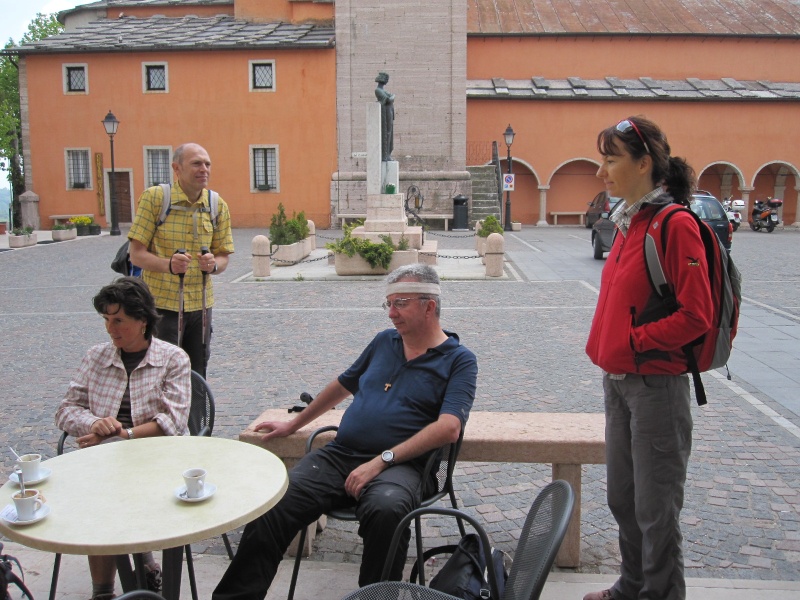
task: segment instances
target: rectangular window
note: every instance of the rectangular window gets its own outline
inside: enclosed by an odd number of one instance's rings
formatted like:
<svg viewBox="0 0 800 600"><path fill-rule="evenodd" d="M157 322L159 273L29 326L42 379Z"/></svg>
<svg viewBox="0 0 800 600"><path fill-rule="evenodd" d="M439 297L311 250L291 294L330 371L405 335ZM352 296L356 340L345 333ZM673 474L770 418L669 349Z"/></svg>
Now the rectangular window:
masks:
<svg viewBox="0 0 800 600"><path fill-rule="evenodd" d="M89 90L88 87L88 68L86 64L63 64L63 90L65 94L87 94Z"/></svg>
<svg viewBox="0 0 800 600"><path fill-rule="evenodd" d="M171 167L170 156L171 152L169 148L145 148L145 166L146 176L145 187L150 187L159 185L163 183L171 184Z"/></svg>
<svg viewBox="0 0 800 600"><path fill-rule="evenodd" d="M249 61L250 69L250 91L275 91L275 84L274 61Z"/></svg>
<svg viewBox="0 0 800 600"><path fill-rule="evenodd" d="M168 92L168 72L167 63L142 63L143 89L144 93L151 92Z"/></svg>
<svg viewBox="0 0 800 600"><path fill-rule="evenodd" d="M262 191L277 190L278 186L278 162L277 147L273 146L260 146L251 148L252 191Z"/></svg>
<svg viewBox="0 0 800 600"><path fill-rule="evenodd" d="M66 150L67 170L67 185L68 189L86 189L90 188L90 154L88 149Z"/></svg>

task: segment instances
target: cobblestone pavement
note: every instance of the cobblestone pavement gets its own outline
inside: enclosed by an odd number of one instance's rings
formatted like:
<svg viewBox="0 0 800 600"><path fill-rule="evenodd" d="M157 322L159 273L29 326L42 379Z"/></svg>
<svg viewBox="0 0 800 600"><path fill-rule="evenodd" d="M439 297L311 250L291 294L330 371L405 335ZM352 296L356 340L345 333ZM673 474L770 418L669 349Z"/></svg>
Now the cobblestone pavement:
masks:
<svg viewBox="0 0 800 600"><path fill-rule="evenodd" d="M788 229L769 234L741 230L734 235L733 255L745 275L745 302L739 339L741 357L731 357L732 382L717 372L703 375L710 404L695 410L694 450L690 464L683 524L688 577L800 580L800 409L792 410L800 375L800 261L795 260L800 233ZM508 279L501 281L443 281L443 325L461 334L462 341L477 353L480 371L475 410L602 412L601 374L585 357L584 348L603 261L592 260L588 230L572 227L529 228L507 235ZM208 378L218 400L214 435L233 438L265 408L290 407L301 391L315 392L349 365L375 333L390 324L380 307L384 288L380 281L274 281L239 283L251 269L250 241L260 230L236 230L236 253L227 272L215 278L214 338ZM0 446L54 456L58 434L52 422L55 409L88 346L107 340L103 324L90 305L92 295L115 276L108 266L122 239L103 236L0 253L0 378L4 417L0 423ZM456 476L459 504L485 522L497 547L512 550L534 494L551 479L548 465L461 463ZM605 504L605 467L588 465L584 470L581 572L617 572L616 528ZM318 539L315 561L359 562L361 546L352 526L333 521ZM456 530L448 520L428 518L423 521L428 544L456 540ZM440 251L475 248L471 233L433 233ZM761 360L782 383L774 389L749 366ZM223 553L218 540L192 546L198 552ZM319 231L319 245L342 232ZM7 474L12 463L8 452L1 453Z"/></svg>

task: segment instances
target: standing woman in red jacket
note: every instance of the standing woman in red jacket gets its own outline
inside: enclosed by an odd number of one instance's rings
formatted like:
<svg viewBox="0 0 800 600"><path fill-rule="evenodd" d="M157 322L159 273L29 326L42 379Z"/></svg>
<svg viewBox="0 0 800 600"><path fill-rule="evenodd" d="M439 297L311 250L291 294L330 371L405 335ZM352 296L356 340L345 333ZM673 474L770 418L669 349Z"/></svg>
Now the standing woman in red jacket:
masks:
<svg viewBox="0 0 800 600"><path fill-rule="evenodd" d="M660 305L647 276L643 238L648 232L661 238L659 209L672 202L688 207L695 182L693 170L683 159L671 156L668 140L656 124L640 116L628 118L600 132L596 143L603 162L596 175L603 180L609 196L623 197L626 206L611 216L619 229L603 270L599 298L585 352L603 371L606 424L607 498L610 509L617 522L622 563L620 577L610 589L587 594L583 600L682 600L686 597L680 520L692 436L690 385L682 347L706 332L711 326L711 297L703 242L692 215L679 211L670 218L663 268L678 301L675 312L652 310Z"/></svg>

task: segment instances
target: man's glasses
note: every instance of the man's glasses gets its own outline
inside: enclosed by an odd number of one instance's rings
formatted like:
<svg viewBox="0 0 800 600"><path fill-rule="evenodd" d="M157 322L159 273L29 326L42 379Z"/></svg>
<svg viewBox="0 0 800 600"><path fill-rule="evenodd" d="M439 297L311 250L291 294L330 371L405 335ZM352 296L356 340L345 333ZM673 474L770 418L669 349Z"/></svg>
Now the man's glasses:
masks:
<svg viewBox="0 0 800 600"><path fill-rule="evenodd" d="M417 298L397 298L392 301L386 301L382 304L382 308L387 311L393 306L396 310L401 310L407 307L412 301L417 300L429 300L429 297L419 297Z"/></svg>
<svg viewBox="0 0 800 600"><path fill-rule="evenodd" d="M626 133L633 129L643 144L645 149L648 154L651 154L649 147L644 137L635 123L635 122L629 119L627 119L619 122L616 126L616 130L621 133Z"/></svg>

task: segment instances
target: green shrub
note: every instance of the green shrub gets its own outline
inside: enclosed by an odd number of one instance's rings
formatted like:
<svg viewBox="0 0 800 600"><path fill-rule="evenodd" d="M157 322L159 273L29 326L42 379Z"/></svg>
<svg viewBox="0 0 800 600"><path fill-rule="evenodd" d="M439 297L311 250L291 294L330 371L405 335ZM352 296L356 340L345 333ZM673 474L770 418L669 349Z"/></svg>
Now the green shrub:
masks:
<svg viewBox="0 0 800 600"><path fill-rule="evenodd" d="M382 243L375 243L365 239L352 237L352 232L355 228L363 224L363 220L359 220L349 225L345 225L343 229L344 235L341 239L326 244L326 248L336 253L345 254L350 257L358 254L367 261L372 268L379 266L384 269L388 269L390 264L392 255L395 249L391 242L391 238L387 235L381 236ZM388 242L385 238L389 238Z"/></svg>
<svg viewBox="0 0 800 600"><path fill-rule="evenodd" d="M290 245L308 237L310 233L310 229L306 218L302 210L299 214L293 215L292 219L287 219L283 204L279 202L277 214L273 214L269 231L269 236L271 245Z"/></svg>
<svg viewBox="0 0 800 600"><path fill-rule="evenodd" d="M481 227L478 232L477 235L484 238L488 237L492 233L498 233L503 234L503 229L498 219L495 216L491 215L483 219Z"/></svg>

